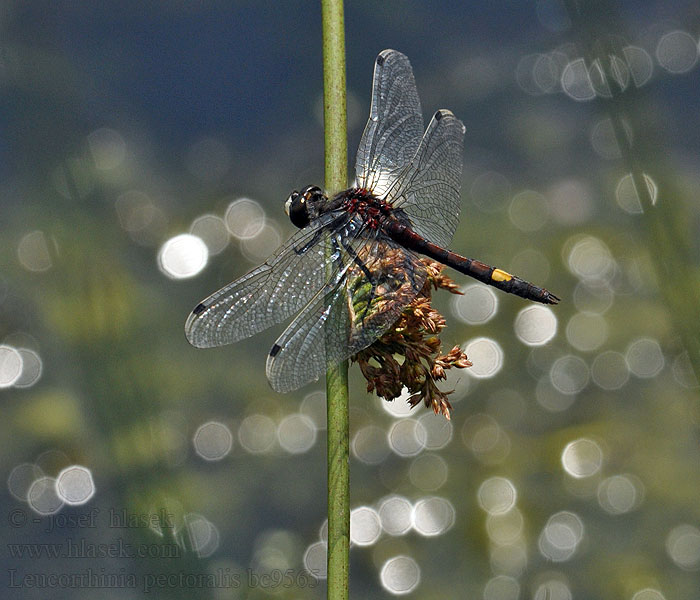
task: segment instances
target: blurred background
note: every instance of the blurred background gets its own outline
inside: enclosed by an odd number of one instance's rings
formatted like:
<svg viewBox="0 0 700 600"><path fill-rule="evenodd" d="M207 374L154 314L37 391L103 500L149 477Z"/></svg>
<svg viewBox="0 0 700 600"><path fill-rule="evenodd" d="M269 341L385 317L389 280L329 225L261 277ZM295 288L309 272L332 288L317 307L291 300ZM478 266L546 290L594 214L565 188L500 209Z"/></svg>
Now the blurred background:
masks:
<svg viewBox="0 0 700 600"><path fill-rule="evenodd" d="M0 396L4 598L65 598L136 598L148 591L151 598L324 598L326 485L325 398L320 383L282 397L269 388L264 371L266 355L282 326L227 348L197 351L184 340L183 322L196 302L264 260L293 231L282 206L292 188L323 181L322 80L319 6L314 2L7 2L0 9L0 249ZM460 343L475 365L446 382L454 408L451 422L398 400L390 404L366 394L357 367L351 368L352 597L481 598L485 600L694 599L700 584L700 450L698 443L700 104L698 53L700 10L694 0L538 1L524 2L347 2L346 11L350 167L368 111L374 57L386 47L409 55L426 116L445 106L466 123L462 217L452 249L517 273L563 297L552 309L501 294L454 274L465 295L436 294L435 302L448 319L443 349Z"/></svg>

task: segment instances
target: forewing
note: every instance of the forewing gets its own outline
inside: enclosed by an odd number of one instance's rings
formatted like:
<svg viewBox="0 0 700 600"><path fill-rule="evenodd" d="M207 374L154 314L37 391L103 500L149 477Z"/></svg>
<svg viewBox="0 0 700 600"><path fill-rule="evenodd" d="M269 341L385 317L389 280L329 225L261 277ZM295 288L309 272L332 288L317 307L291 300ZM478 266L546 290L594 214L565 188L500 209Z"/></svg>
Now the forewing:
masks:
<svg viewBox="0 0 700 600"><path fill-rule="evenodd" d="M394 50L384 50L377 57L375 65L370 116L363 133L356 157L356 170L357 186L371 191L377 196L382 196L391 186L404 167L411 161L419 145L423 132L423 121L419 99L411 66L407 57L401 53Z"/></svg>
<svg viewBox="0 0 700 600"><path fill-rule="evenodd" d="M442 109L436 112L428 126L413 160L386 195L386 200L405 211L411 221L414 230L423 237L443 247L447 247L451 241L459 220L464 126L449 110Z"/></svg>
<svg viewBox="0 0 700 600"><path fill-rule="evenodd" d="M334 228L340 221L348 219L346 214L334 212L324 215L296 233L271 256L265 263L224 287L200 303L189 316L185 325L186 336L192 345L199 347L209 347L225 345L248 337L284 320L299 311L323 285L326 276L333 276L332 270L325 269L327 254L325 242L328 238L328 230Z"/></svg>
<svg viewBox="0 0 700 600"><path fill-rule="evenodd" d="M425 266L417 255L378 233L367 239L353 241L351 249L342 251L343 267L336 270L338 276L327 284L294 320L277 341L267 361L267 376L273 388L279 392L291 391L319 378L329 365L345 360L371 344L388 330L398 319L403 308L414 299L423 287L426 276ZM359 267L353 255L362 263L366 270ZM365 272L370 272L374 285L369 280Z"/></svg>

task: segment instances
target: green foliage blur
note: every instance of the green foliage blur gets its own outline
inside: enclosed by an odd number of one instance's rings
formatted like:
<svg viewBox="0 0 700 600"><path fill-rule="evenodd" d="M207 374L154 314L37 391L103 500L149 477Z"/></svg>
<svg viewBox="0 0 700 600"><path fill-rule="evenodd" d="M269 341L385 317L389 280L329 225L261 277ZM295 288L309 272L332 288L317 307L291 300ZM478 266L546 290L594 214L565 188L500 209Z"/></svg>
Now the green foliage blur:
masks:
<svg viewBox="0 0 700 600"><path fill-rule="evenodd" d="M3 384L11 354L0 353L0 383L3 492L3 598L91 598L101 575L116 574L105 597L198 598L324 598L324 581L306 576L304 554L319 538L325 515L326 476L322 382L284 396L272 392L265 378L265 358L282 326L226 348L198 351L184 340L184 320L198 301L264 260L293 230L282 209L290 190L323 180L319 7L314 3L42 3L8 2L0 10L0 176L0 344L40 357L41 375ZM383 498L398 494L413 503L438 496L454 508L454 524L439 535L393 534L351 549L351 592L354 597L394 598L381 572L391 557L410 555L421 571L414 598L687 600L697 595L700 565L700 467L698 391L700 352L698 62L699 12L693 2L540 0L521 3L414 2L347 4L349 155L353 157L368 112L374 56L390 46L410 57L426 117L441 106L451 109L466 125L462 220L451 249L506 269L547 288L563 298L552 314L557 334L542 346L531 343L517 324L528 303L499 293L493 317L473 317L483 308L436 293L436 303L448 320L443 350L485 339L497 355L492 376L451 378L453 412L450 424L419 406L407 417L392 416L365 388L356 366L351 368L351 507L380 507ZM196 231L204 214L224 218L233 200L250 197L264 210L266 228L260 236L228 236L196 277L168 276L158 253L173 236ZM72 464L90 469L96 493L87 502L41 515L25 501L33 480L56 476ZM452 436L448 442L401 453L391 443L405 417ZM146 548L146 554L19 556L17 544L52 544L63 550L83 540L88 546ZM313 442L301 448L282 430L315 425ZM225 445L230 431L232 449L217 461L204 458ZM119 527L119 515L132 515L133 527ZM94 526L77 523L97 508ZM28 517L21 525L9 518L19 509ZM475 283L453 275L466 288Z"/></svg>

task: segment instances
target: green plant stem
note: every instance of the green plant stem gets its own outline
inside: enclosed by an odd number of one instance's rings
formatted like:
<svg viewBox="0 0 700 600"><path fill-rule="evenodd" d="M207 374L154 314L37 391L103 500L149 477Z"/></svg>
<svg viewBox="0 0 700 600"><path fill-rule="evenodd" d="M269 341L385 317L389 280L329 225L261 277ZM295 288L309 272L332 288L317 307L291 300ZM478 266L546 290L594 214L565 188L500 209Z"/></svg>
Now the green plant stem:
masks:
<svg viewBox="0 0 700 600"><path fill-rule="evenodd" d="M327 595L328 600L347 600L349 591L349 430L348 407L348 362L328 367L326 378L327 410L328 522ZM347 186L347 140L344 23L342 0L321 0L322 12L323 63L324 77L325 188L330 194Z"/></svg>
<svg viewBox="0 0 700 600"><path fill-rule="evenodd" d="M642 91L634 89L633 80L626 89L621 90L612 69L611 56L624 56L620 41L625 38L623 23L619 16L618 3L612 0L595 0L584 2L577 0L563 0L589 64L598 64L610 86L609 98L599 97L598 102L610 118L626 172L630 174L643 211L640 220L643 224L646 241L659 284L659 292L667 307L670 320L683 343L696 379L700 380L700 292L693 255L691 221L684 205L689 204L672 175L673 169L664 163L663 152L658 152L663 145L643 110ZM657 207L646 180L646 172L652 173L661 199ZM628 126L633 133L634 141L628 136ZM604 20L599 19L601 14L607 15Z"/></svg>

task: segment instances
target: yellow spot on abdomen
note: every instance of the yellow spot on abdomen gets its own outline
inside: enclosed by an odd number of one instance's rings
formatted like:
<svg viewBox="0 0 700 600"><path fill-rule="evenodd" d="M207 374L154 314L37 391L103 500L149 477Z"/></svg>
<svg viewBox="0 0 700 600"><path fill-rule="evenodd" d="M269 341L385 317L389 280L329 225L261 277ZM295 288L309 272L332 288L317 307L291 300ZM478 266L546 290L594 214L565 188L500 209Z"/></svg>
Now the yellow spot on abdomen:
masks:
<svg viewBox="0 0 700 600"><path fill-rule="evenodd" d="M494 269L494 270L491 276L492 280L500 282L501 281L510 281L514 277L510 274L500 269Z"/></svg>

